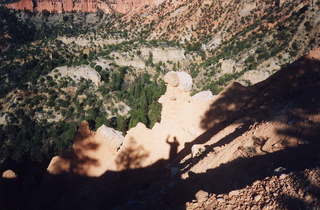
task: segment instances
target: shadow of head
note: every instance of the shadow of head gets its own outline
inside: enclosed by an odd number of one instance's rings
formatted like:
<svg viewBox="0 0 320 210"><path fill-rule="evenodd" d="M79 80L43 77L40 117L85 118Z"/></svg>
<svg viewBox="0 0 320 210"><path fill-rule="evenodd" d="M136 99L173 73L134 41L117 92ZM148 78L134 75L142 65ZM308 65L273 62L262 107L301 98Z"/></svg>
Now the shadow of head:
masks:
<svg viewBox="0 0 320 210"><path fill-rule="evenodd" d="M168 136L166 140L166 143L169 144L170 147L169 152L169 160L173 160L173 158L175 158L178 153L178 148L180 144L179 143L176 137L173 138L173 141L169 141L170 137Z"/></svg>

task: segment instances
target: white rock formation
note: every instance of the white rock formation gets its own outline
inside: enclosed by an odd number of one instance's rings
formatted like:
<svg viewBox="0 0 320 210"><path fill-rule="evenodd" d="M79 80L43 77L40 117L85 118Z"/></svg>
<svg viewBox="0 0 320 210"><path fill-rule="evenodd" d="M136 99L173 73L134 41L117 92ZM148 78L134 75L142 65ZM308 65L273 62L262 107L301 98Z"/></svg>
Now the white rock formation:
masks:
<svg viewBox="0 0 320 210"><path fill-rule="evenodd" d="M82 78L90 80L97 86L99 86L101 83L101 77L99 73L95 70L89 66L85 65L80 66L72 67L64 66L55 68L49 75L53 77L56 75L61 74L61 77L69 77L73 79L74 81L79 82L81 79Z"/></svg>
<svg viewBox="0 0 320 210"><path fill-rule="evenodd" d="M207 101L213 99L214 96L211 91L202 91L192 96L192 101Z"/></svg>
<svg viewBox="0 0 320 210"><path fill-rule="evenodd" d="M152 59L154 63L171 61L176 62L180 61L186 58L185 53L186 52L182 49L171 47L162 48L160 47L154 47L152 48L144 47L140 49L141 53L141 55L144 59L148 59L148 58L151 52L152 56Z"/></svg>
<svg viewBox="0 0 320 210"><path fill-rule="evenodd" d="M224 60L225 59L220 59L219 62L221 65L221 74L227 74L227 73L229 74L234 73L234 72L236 68L236 62L234 60L230 59Z"/></svg>
<svg viewBox="0 0 320 210"><path fill-rule="evenodd" d="M253 71L248 71L243 74L240 79L243 81L249 81L251 85L255 84L264 80L269 77L271 73L270 73L266 71L256 70L251 70Z"/></svg>
<svg viewBox="0 0 320 210"><path fill-rule="evenodd" d="M220 46L222 42L222 39L220 35L217 35L217 36L211 39L207 44L203 44L201 48L204 50L213 50Z"/></svg>
<svg viewBox="0 0 320 210"><path fill-rule="evenodd" d="M178 72L170 71L164 76L164 80L168 85L170 87L176 87L182 91L187 92L191 91L192 87L192 77L188 74L185 72Z"/></svg>
<svg viewBox="0 0 320 210"><path fill-rule="evenodd" d="M112 150L116 151L119 149L123 142L124 138L121 132L109 127L102 125L97 129L96 136L100 139L107 141L106 143L109 144L112 149Z"/></svg>

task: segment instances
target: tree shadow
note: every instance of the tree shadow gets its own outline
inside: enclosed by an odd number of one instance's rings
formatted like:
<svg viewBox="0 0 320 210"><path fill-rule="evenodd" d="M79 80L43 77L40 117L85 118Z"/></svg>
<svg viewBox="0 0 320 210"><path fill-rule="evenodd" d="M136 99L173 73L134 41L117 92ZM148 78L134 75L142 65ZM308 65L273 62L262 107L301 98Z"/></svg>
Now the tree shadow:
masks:
<svg viewBox="0 0 320 210"><path fill-rule="evenodd" d="M119 152L115 161L118 170L125 170L134 168L138 168L142 167L142 163L149 155L149 153L144 149L142 145L137 145L132 137L128 140L130 143L130 147L127 147L123 150Z"/></svg>
<svg viewBox="0 0 320 210"><path fill-rule="evenodd" d="M74 141L73 148L70 150L65 152L57 158L57 161L49 165L49 169L51 165L52 170L50 170L51 173L58 174L65 172L75 173L80 174L87 174L91 167L98 167L100 164L98 160L90 154L91 154L97 151L101 145L97 142L93 140L95 133L90 130L89 124L87 121L83 121L80 125L75 136Z"/></svg>
<svg viewBox="0 0 320 210"><path fill-rule="evenodd" d="M224 137L217 142L213 144L205 146L205 149L200 155L195 157L191 157L181 163L179 163L178 167L183 169L180 172L180 174L182 174L189 170L192 166L196 165L199 161L206 157L208 154L214 150L214 148L222 146L227 144L231 142L235 139L240 136L245 132L247 131L251 124L252 123L249 122L245 123L239 127L233 132Z"/></svg>

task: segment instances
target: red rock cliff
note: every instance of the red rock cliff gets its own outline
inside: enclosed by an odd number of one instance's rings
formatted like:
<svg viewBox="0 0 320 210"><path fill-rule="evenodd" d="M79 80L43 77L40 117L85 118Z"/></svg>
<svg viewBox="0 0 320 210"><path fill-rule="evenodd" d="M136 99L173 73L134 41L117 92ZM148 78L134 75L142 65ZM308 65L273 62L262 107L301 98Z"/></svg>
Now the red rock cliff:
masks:
<svg viewBox="0 0 320 210"><path fill-rule="evenodd" d="M127 13L138 10L147 6L152 6L158 2L157 0L75 0L77 1L71 0L21 0L15 3L9 4L6 6L9 8L21 10L42 11L46 10L50 12L59 12L57 13L64 12L76 11L89 12L95 12L99 9L104 11L107 13L115 12L122 13Z"/></svg>

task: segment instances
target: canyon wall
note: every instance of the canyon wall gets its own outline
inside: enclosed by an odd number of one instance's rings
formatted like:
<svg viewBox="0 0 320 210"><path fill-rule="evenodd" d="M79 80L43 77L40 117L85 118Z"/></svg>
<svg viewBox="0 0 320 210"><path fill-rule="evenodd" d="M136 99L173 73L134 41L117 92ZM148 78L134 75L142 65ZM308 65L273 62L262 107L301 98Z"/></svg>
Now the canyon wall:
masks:
<svg viewBox="0 0 320 210"><path fill-rule="evenodd" d="M8 8L20 10L40 11L59 12L57 13L66 12L76 11L87 12L95 12L99 10L102 10L107 13L123 13L123 14L138 10L146 7L156 5L162 2L158 0L136 0L138 1L130 0L71 0L21 0L15 3L7 4Z"/></svg>

